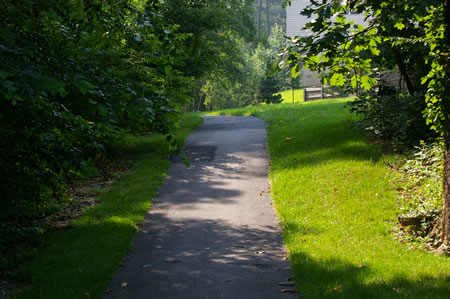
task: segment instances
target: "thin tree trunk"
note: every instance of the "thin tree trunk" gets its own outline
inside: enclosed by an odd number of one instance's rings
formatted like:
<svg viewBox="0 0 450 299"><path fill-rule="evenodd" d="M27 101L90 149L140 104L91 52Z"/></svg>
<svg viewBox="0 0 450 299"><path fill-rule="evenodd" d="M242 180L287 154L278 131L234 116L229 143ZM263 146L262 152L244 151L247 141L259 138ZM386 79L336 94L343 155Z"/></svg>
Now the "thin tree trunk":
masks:
<svg viewBox="0 0 450 299"><path fill-rule="evenodd" d="M270 35L270 19L269 17L270 13L269 8L270 10L270 4L269 0L266 0L266 11L267 27L267 33L269 37Z"/></svg>
<svg viewBox="0 0 450 299"><path fill-rule="evenodd" d="M204 96L200 91L199 95L199 99L197 105L197 110L195 111L200 111L200 108L204 98Z"/></svg>
<svg viewBox="0 0 450 299"><path fill-rule="evenodd" d="M444 165L444 177L443 192L444 200L442 228L442 236L443 244L444 248L448 248L450 245L450 188L450 135L449 137L450 124L447 120L447 125L445 137Z"/></svg>
<svg viewBox="0 0 450 299"><path fill-rule="evenodd" d="M450 115L447 115L447 120L446 124L444 140L445 144L444 161L444 179L443 194L444 198L443 217L442 226L443 224L442 237L444 249L448 250L450 246L450 176ZM449 59L450 57L450 51L449 47L450 43L450 5L449 0L445 0L443 4L444 6L444 27L445 25L444 38L445 43L447 46L447 50L445 54ZM450 65L447 59L447 64L443 66L445 71L447 79L450 75ZM450 86L446 85L447 92L444 96L443 101L449 101ZM447 111L448 114L450 111Z"/></svg>
<svg viewBox="0 0 450 299"><path fill-rule="evenodd" d="M262 29L262 17L263 3L262 5L263 1L264 0L260 0L259 10L259 14L258 25L259 33L261 33Z"/></svg>
<svg viewBox="0 0 450 299"><path fill-rule="evenodd" d="M294 105L295 101L295 97L294 93L295 95L294 86L294 79L291 75L290 81L291 80L292 97L292 102Z"/></svg>

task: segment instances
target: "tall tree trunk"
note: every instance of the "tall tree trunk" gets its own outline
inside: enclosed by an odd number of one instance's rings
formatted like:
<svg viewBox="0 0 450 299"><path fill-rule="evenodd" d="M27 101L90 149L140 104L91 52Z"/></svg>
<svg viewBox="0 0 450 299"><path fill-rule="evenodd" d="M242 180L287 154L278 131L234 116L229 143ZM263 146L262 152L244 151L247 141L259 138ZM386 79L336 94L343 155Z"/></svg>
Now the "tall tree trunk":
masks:
<svg viewBox="0 0 450 299"><path fill-rule="evenodd" d="M403 56L399 50L394 48L393 50L395 58L396 63L402 76L405 81L408 91L411 94L413 94L416 90L407 72L406 65L405 67Z"/></svg>
<svg viewBox="0 0 450 299"><path fill-rule="evenodd" d="M262 22L263 0L260 0L259 9L259 14L258 25L259 33L261 33L262 29Z"/></svg>
<svg viewBox="0 0 450 299"><path fill-rule="evenodd" d="M444 178L443 191L444 201L442 225L442 231L443 249L449 248L450 244L450 188L450 138L449 134L450 128L450 123L447 119L446 132L444 139L445 141L444 162Z"/></svg>
<svg viewBox="0 0 450 299"><path fill-rule="evenodd" d="M270 35L270 4L269 0L266 0L266 11L267 27L267 33L269 37Z"/></svg>
<svg viewBox="0 0 450 299"><path fill-rule="evenodd" d="M443 247L444 250L449 250L450 244L450 172L450 111L447 111L447 117L444 140L445 144L444 161L444 179L443 194L444 198L443 219L442 223L443 227L442 233ZM448 58L450 58L450 5L449 0L445 0L443 3L444 7L444 24L445 28L444 35L444 42L446 45L446 53L442 55L447 56L447 62L444 68L447 78L450 78L450 65L448 62ZM450 96L450 87L448 82L445 87L446 93L444 93L444 97L443 101L448 101Z"/></svg>

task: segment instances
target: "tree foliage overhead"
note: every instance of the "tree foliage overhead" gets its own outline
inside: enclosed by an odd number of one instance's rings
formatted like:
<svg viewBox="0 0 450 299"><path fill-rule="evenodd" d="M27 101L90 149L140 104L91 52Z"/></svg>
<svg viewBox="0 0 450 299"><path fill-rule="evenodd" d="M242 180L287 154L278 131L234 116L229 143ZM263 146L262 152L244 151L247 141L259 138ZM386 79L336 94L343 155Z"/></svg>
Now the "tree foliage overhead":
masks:
<svg viewBox="0 0 450 299"><path fill-rule="evenodd" d="M194 0L190 1L84 0L21 0L15 1L7 0L0 3L0 129L0 175L3 179L0 183L0 191L3 195L0 204L0 231L9 231L10 237L15 234L12 222L26 224L28 220L36 219L60 207L64 199L65 185L79 175L87 163L112 151L123 132L151 132L170 133L177 124L179 116L191 100L198 79L202 79L210 72L237 67L239 59L234 40L239 36L251 39L253 32L251 1L231 0L212 1Z"/></svg>
<svg viewBox="0 0 450 299"><path fill-rule="evenodd" d="M205 1L201 0L184 1L179 0L169 0L163 2L162 9L163 13L168 21L179 26L179 32L189 35L184 44L187 57L184 69L186 74L197 79L202 79L208 74L217 70L222 70L228 68L234 68L242 61L235 43L235 38L238 37L250 41L255 38L255 30L252 17L252 1L234 0Z"/></svg>
<svg viewBox="0 0 450 299"><path fill-rule="evenodd" d="M432 117L436 112L442 110L432 103L433 85L440 82L444 85L448 84L448 78L443 73L443 66L448 64L448 45L444 36L445 18L444 1L438 0L423 1L415 0L389 1L367 1L354 0L350 1L314 1L301 13L313 19L305 27L311 31L311 36L291 38L289 46L282 51L282 64L287 63L292 64L300 60L304 62L308 68L324 73L324 82L336 86L369 89L376 85L376 75L378 71L397 69L403 76L409 92L424 91L427 95L429 106L436 107L427 110L429 114L428 121L436 124L433 128L442 127L441 121L443 116L437 117ZM346 16L349 11L353 11L364 14L368 25L366 26L347 21ZM291 1L285 1L285 5Z"/></svg>

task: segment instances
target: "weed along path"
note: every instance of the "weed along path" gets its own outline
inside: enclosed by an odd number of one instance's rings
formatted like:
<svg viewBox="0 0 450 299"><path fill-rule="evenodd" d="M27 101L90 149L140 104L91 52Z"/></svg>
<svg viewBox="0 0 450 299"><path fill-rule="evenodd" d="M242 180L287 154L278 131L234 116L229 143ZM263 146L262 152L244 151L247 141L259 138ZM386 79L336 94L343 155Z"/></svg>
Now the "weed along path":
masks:
<svg viewBox="0 0 450 299"><path fill-rule="evenodd" d="M188 169L181 160L174 160L158 196L154 199L152 209L137 235L131 254L125 258L113 278L107 292L107 298L295 298L296 294L288 293L294 289L289 281L290 273L289 264L285 259L285 253L278 221L271 203L269 182L267 177L269 160L266 149L266 127L261 119L250 117L207 116L204 123L193 132L186 142L186 154L192 163Z"/></svg>

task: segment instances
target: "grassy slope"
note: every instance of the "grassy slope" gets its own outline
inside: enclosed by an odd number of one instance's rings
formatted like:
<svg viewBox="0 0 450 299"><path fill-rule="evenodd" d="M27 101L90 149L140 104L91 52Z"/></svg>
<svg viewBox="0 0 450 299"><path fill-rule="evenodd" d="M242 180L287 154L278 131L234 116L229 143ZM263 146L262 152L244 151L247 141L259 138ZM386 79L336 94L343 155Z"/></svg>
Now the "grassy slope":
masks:
<svg viewBox="0 0 450 299"><path fill-rule="evenodd" d="M383 162L394 157L385 156L376 146L368 144L362 133L354 125L356 118L344 109L345 100L328 100L299 104L266 105L216 112L216 114L251 115L263 118L268 125L268 145L271 162L270 178L272 185L272 194L281 223L298 290L308 298L449 298L450 274L450 262L448 258L434 256L430 253L413 250L395 240L392 231L397 211L396 194L388 185L392 175Z"/></svg>
<svg viewBox="0 0 450 299"><path fill-rule="evenodd" d="M101 204L91 209L81 218L73 222L68 228L45 235L38 250L35 259L25 266L24 276L31 280L32 285L19 294L16 298L102 298L108 282L123 256L130 247L137 230L137 225L145 216L157 191L165 176L169 165L167 158L168 154L168 145L160 134L136 139L134 144L130 145L128 149L131 156L135 158L136 171L124 176L114 183L110 189L101 193L98 198ZM177 134L180 140L184 140L195 126L201 123L201 119L196 116L186 116L183 121L182 127Z"/></svg>
<svg viewBox="0 0 450 299"><path fill-rule="evenodd" d="M292 103L292 90L287 90L279 93L282 97L282 103ZM294 103L304 102L303 101L303 89L295 89L294 92Z"/></svg>

